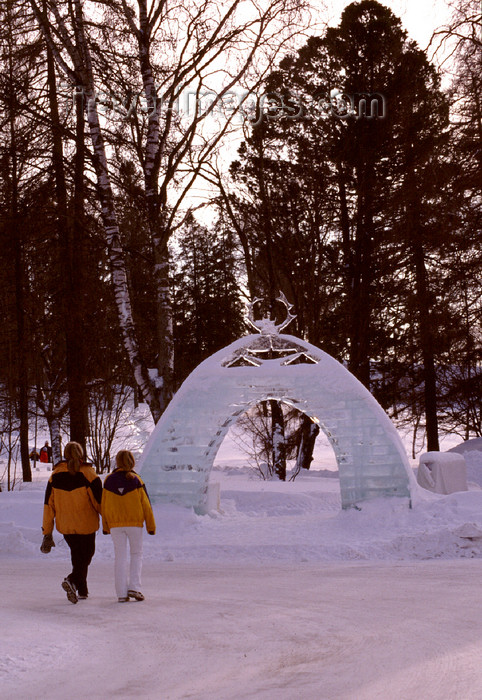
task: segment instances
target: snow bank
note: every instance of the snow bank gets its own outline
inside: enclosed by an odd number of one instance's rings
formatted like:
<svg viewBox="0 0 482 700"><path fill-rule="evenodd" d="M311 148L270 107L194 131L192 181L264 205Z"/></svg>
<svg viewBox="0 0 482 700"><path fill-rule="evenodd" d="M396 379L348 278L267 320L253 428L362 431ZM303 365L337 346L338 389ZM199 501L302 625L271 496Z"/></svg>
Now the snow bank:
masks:
<svg viewBox="0 0 482 700"><path fill-rule="evenodd" d="M375 499L364 503L360 510L341 511L339 484L336 476L326 477L323 472L301 473L294 482L262 481L250 469L217 468L212 471L212 481L221 484L220 512L215 511L206 516L197 516L192 510L171 504L158 504L154 506L159 536L145 538L145 557L146 561L286 563L365 560L392 561L442 558L477 557L482 556L482 537L467 537L467 532L482 531L482 490L478 489L442 496L422 490L413 509L406 498ZM0 494L0 556L17 557L29 559L42 557L39 551L44 488L48 473L37 474L35 483L23 485L21 490ZM98 534L96 558L111 560L113 555L110 538ZM48 557L65 560L69 553L61 535L54 534L56 546ZM482 473L482 453L478 453L479 461L471 466Z"/></svg>
<svg viewBox="0 0 482 700"><path fill-rule="evenodd" d="M466 441L452 448L448 451L453 452L465 455L468 452L477 451L482 452L482 437L478 437Z"/></svg>
<svg viewBox="0 0 482 700"><path fill-rule="evenodd" d="M473 485L475 484L482 488L482 451L471 451L467 452L464 452L464 456L467 469L467 479L469 483Z"/></svg>

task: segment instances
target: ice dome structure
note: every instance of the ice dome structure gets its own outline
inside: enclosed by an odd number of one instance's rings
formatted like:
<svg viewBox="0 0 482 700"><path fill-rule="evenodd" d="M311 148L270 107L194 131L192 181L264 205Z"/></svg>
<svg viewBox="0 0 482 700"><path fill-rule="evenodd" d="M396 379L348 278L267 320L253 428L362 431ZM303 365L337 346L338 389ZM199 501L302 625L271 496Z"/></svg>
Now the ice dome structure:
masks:
<svg viewBox="0 0 482 700"><path fill-rule="evenodd" d="M380 496L408 497L415 480L397 430L381 407L365 387L341 364L322 350L296 337L277 333L275 327L267 325L258 335L245 336L203 361L183 383L153 431L138 465L152 500L174 502L194 507L197 512L205 512L210 472L218 450L229 428L240 415L259 402L272 399L292 405L318 422L333 447L339 470L342 507L346 508L364 500Z"/></svg>

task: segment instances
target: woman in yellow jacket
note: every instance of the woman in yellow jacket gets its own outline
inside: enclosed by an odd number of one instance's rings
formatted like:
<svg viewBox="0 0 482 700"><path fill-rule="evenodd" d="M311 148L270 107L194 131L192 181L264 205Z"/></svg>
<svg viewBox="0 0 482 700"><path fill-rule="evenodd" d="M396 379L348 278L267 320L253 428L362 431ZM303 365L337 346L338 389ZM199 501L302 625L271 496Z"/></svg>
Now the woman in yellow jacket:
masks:
<svg viewBox="0 0 482 700"><path fill-rule="evenodd" d="M87 578L88 568L95 552L95 534L99 527L99 515L101 507L102 485L100 479L91 465L83 461L83 448L78 442L70 442L65 445L64 456L65 460L56 464L46 488L42 529L44 536L40 551L48 553L54 545L52 534L55 521L57 531L63 534L71 552L72 571L61 584L70 603L77 603L78 599L84 599L88 597Z"/></svg>
<svg viewBox="0 0 482 700"><path fill-rule="evenodd" d="M146 523L146 529L150 535L155 535L155 520L145 485L139 476L134 472L135 462L133 454L127 450L121 450L116 456L116 469L105 479L102 497L103 534L111 534L114 546L115 560L115 587L119 602L128 602L130 597L140 602L145 599L141 591L142 545L143 524ZM128 542L130 551L130 566L127 562L127 546Z"/></svg>

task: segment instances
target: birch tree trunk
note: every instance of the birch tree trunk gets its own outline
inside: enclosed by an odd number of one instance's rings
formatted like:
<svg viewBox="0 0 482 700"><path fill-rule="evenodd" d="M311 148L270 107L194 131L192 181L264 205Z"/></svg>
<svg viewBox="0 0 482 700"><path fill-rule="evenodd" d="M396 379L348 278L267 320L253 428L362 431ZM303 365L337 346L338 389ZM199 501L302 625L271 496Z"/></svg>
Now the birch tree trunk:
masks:
<svg viewBox="0 0 482 700"><path fill-rule="evenodd" d="M61 438L60 421L56 416L52 416L48 422L51 441L52 449L52 466L58 463L62 459L61 444Z"/></svg>
<svg viewBox="0 0 482 700"><path fill-rule="evenodd" d="M154 421L158 421L162 412L159 398L160 392L158 387L151 379L142 358L138 345L129 292L127 276L107 158L105 144L99 120L91 56L85 29L85 24L81 0L73 0L71 21L74 29L74 40L70 35L54 4L51 8L57 23L57 33L62 39L63 44L74 66L70 67L56 47L46 13L42 13L34 0L30 0L32 7L41 28L59 66L77 92L79 99L83 98L83 106L86 113L93 150L93 161L97 179L98 190L101 207L101 215L104 228L120 328L130 365L136 382L144 399L149 405Z"/></svg>
<svg viewBox="0 0 482 700"><path fill-rule="evenodd" d="M146 205L150 237L153 246L155 263L154 274L157 313L156 326L158 353L157 366L152 378L158 391L161 415L173 396L174 354L172 304L169 278L170 268L169 253L167 243L170 233L164 220L165 194L162 196L159 190L159 174L166 140L161 137L160 114L162 102L157 93L150 54L151 46L152 21L149 17L146 0L138 0L139 14L139 29L132 27L137 37L140 67L144 93L149 112L145 149L144 174ZM170 128L169 123L173 117L173 110L167 112L163 133L169 133Z"/></svg>
<svg viewBox="0 0 482 700"><path fill-rule="evenodd" d="M136 334L129 291L127 274L108 165L105 144L100 124L95 91L91 56L86 34L81 0L75 0L76 20L76 38L83 61L76 66L76 72L81 77L87 117L94 154L94 162L102 211L102 217L111 269L119 322L125 347L134 376L143 396L150 408L154 421L158 421L162 413L159 387L151 379L142 358Z"/></svg>
<svg viewBox="0 0 482 700"><path fill-rule="evenodd" d="M87 117L95 156L94 163L97 177L98 187L102 208L102 217L105 233L119 322L125 347L134 377L144 399L149 405L154 421L158 421L162 413L159 388L151 379L142 358L138 345L128 285L127 272L124 259L114 200L108 168L105 145L100 125L93 85L93 75L89 72L84 83L84 94L87 104ZM88 48L84 45L86 53Z"/></svg>

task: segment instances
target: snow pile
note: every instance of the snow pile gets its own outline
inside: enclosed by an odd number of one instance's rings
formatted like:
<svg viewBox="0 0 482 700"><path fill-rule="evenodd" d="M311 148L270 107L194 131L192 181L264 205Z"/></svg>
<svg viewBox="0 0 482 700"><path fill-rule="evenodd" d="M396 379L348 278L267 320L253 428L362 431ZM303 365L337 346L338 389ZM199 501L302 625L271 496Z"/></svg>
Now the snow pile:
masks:
<svg viewBox="0 0 482 700"><path fill-rule="evenodd" d="M482 557L482 538L476 533L482 530L482 488L443 496L421 491L411 509L407 498L375 499L362 504L361 509L341 510L339 483L335 473L328 478L323 471L300 474L294 482L263 481L250 470L226 466L213 468L211 482L220 484L221 493L220 510L198 517L192 510L171 504L154 504L159 536L145 539L145 560L159 561L220 563L224 562L281 563L369 560L388 561ZM0 556L31 558L39 558L40 531L45 483L49 475L48 471L36 473L34 482L12 492L0 494ZM112 546L109 537L97 536L97 558L112 560ZM53 533L57 545L49 556L53 559L64 559L69 555L66 545L59 533ZM482 453L473 453L471 469L482 474Z"/></svg>
<svg viewBox="0 0 482 700"><path fill-rule="evenodd" d="M466 441L448 450L449 453L457 453L464 456L467 469L467 479L469 483L469 488L477 485L482 488L482 437L478 437Z"/></svg>
<svg viewBox="0 0 482 700"><path fill-rule="evenodd" d="M474 451L478 451L482 452L482 437L479 437L467 440L460 444L452 448L448 451L459 453L464 455L468 452Z"/></svg>
<svg viewBox="0 0 482 700"><path fill-rule="evenodd" d="M480 451L468 451L463 454L466 463L467 471L467 480L470 486L475 484L482 488L482 450Z"/></svg>

